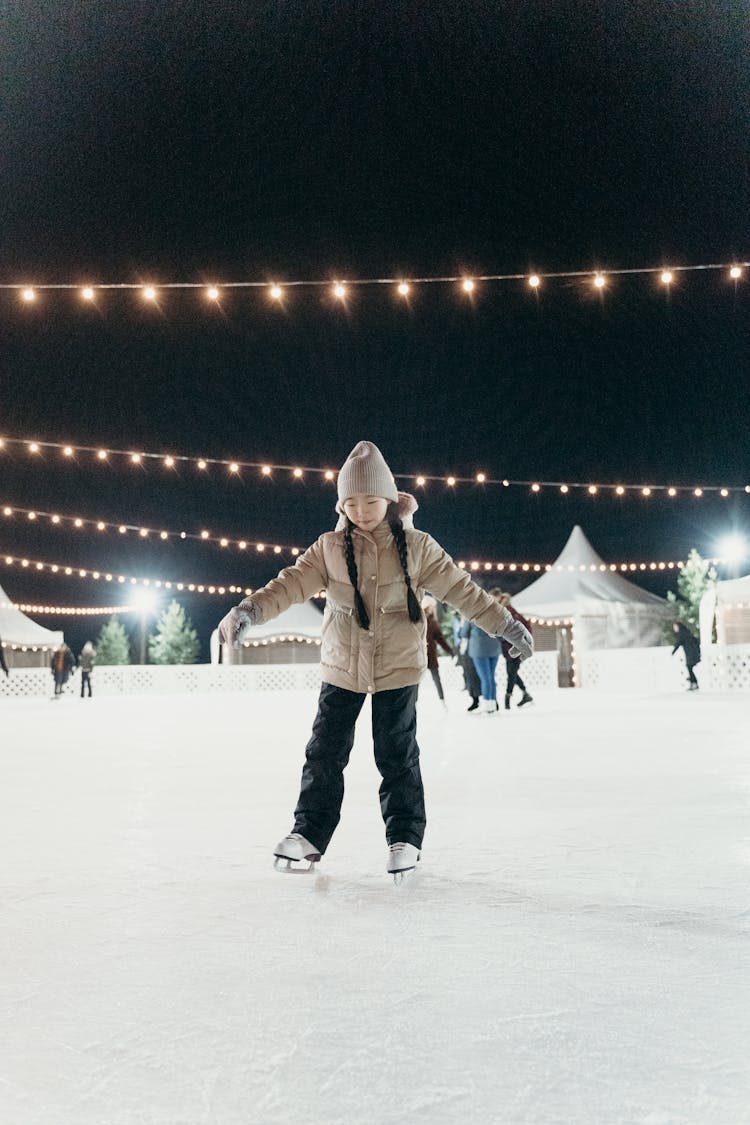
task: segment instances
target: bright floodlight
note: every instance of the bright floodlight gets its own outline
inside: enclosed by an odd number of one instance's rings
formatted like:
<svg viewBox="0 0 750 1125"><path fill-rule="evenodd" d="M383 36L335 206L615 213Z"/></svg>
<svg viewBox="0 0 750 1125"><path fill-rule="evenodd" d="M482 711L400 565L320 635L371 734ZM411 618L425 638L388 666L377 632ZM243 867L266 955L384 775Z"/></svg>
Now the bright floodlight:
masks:
<svg viewBox="0 0 750 1125"><path fill-rule="evenodd" d="M145 615L153 611L156 604L156 596L153 591L146 589L140 588L134 590L132 595L131 602L132 607L138 612Z"/></svg>
<svg viewBox="0 0 750 1125"><path fill-rule="evenodd" d="M718 546L720 556L730 562L736 563L742 560L747 554L747 545L743 537L738 534L730 534L722 539Z"/></svg>

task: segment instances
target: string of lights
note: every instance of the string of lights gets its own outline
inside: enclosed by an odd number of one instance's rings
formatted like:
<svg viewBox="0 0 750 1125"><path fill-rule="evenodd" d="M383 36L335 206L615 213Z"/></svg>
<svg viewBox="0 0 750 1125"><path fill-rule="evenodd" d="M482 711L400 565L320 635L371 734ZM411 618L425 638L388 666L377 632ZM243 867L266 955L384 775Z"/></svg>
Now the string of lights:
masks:
<svg viewBox="0 0 750 1125"><path fill-rule="evenodd" d="M313 289L325 291L335 302L346 303L354 290L377 286L390 287L399 300L408 301L419 286L436 285L457 287L463 297L475 297L479 286L494 283L521 283L537 294L545 282L581 280L602 292L614 278L638 276L652 277L667 290L686 274L698 272L720 272L736 285L743 277L750 261L716 263L561 270L418 276L365 277L349 279L244 280L212 283L184 281L152 282L93 282L35 283L1 282L0 290L9 291L26 305L34 305L41 293L67 292L75 294L83 304L96 305L103 296L118 292L134 292L147 304L158 305L165 296L176 291L197 291L206 303L219 305L228 293L244 290L261 291L270 302L283 305L294 290Z"/></svg>
<svg viewBox="0 0 750 1125"><path fill-rule="evenodd" d="M132 524L110 522L99 519L79 517L14 506L4 505L1 510L4 517L10 518L16 515L24 515L30 521L48 520L51 525L62 528L69 526L82 531L96 529L97 536L109 530L124 535L133 531L141 541L157 535L161 541L184 541L189 540L217 544L222 548L236 547L240 551L254 549L257 553L288 554L296 558L300 553L300 548L269 544L242 539L238 540L225 536L212 535L208 530L195 533L162 530L157 532L152 529ZM539 562L460 560L456 565L474 572L482 571L535 572L558 570L663 571L684 567L684 560L623 562L584 567L562 566ZM716 557L709 560L713 565L732 561L727 557Z"/></svg>
<svg viewBox="0 0 750 1125"><path fill-rule="evenodd" d="M120 614L137 612L135 608L127 605L78 607L8 602L0 603L0 608L14 608L22 612L37 615L70 616L110 616Z"/></svg>
<svg viewBox="0 0 750 1125"><path fill-rule="evenodd" d="M83 531L95 530L99 533L114 531L123 536L133 533L143 540L156 538L161 541L197 541L217 545L221 548L235 547L241 551L250 549L260 553L266 552L276 555L287 554L296 558L300 553L301 548L244 539L236 539L223 535L214 535L206 529L196 532L161 530L130 523L105 521L106 520L67 515L13 505L3 504L0 508L4 517L9 519L17 515L25 516L29 522L48 521L51 525L62 529L69 527Z"/></svg>
<svg viewBox="0 0 750 1125"><path fill-rule="evenodd" d="M7 567L15 567L40 573L50 574L147 588L183 591L193 593L224 596L228 594L235 594L246 596L252 593L252 589L237 585L211 584L172 580L141 578L119 574L103 570L50 562L0 552L0 563L4 563Z"/></svg>
<svg viewBox="0 0 750 1125"><path fill-rule="evenodd" d="M35 439L0 437L0 453L19 446L33 459L42 459L46 451L60 453L63 459L81 465L89 462L119 467L125 462L132 466L143 468L150 462L158 462L164 469L175 471L184 465L205 474L212 467L219 467L231 476L242 479L243 470L270 481L274 479L274 474L283 474L299 482L310 476L317 477L328 483L334 483L338 474L330 468L249 460L129 450ZM485 471L479 471L471 475L394 472L395 478L412 488L425 489L431 484L439 484L451 490L462 484L523 488L534 494L552 491L565 495L580 491L591 497L611 495L619 497L637 495L646 498L660 494L673 498L689 496L699 498L713 494L725 498L738 493L750 494L750 484L738 485L701 484L681 485L662 483L613 483L496 477Z"/></svg>

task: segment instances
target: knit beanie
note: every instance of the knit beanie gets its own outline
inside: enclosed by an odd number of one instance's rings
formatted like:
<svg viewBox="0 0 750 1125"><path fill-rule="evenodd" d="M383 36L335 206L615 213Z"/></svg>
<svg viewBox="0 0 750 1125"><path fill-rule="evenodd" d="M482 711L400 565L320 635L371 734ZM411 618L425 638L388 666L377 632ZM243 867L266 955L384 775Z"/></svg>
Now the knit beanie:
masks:
<svg viewBox="0 0 750 1125"><path fill-rule="evenodd" d="M337 485L339 506L356 494L360 494L382 498L394 502L398 501L398 491L394 478L379 449L371 442L363 440L355 446L338 474Z"/></svg>

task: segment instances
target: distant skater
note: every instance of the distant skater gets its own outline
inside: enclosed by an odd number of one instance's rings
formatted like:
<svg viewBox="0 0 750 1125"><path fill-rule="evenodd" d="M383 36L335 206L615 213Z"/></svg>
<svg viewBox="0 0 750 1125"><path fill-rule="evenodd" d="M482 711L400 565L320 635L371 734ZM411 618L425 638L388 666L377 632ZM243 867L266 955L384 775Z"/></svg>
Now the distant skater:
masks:
<svg viewBox="0 0 750 1125"><path fill-rule="evenodd" d="M517 685L522 691L522 697L517 706L521 707L533 701L533 697L529 694L519 672L521 661L510 655L510 646L504 641L500 641L506 666L506 689L504 701L505 710L510 709L513 690ZM530 622L513 608L510 595L497 589L490 591L505 608L513 615L514 619L521 622L528 631L532 634L532 627Z"/></svg>
<svg viewBox="0 0 750 1125"><path fill-rule="evenodd" d="M9 674L9 670L5 658L4 651L4 647L2 643L2 639L0 637L0 668L8 678Z"/></svg>
<svg viewBox="0 0 750 1125"><path fill-rule="evenodd" d="M64 643L54 650L51 659L51 668L54 679L54 697L57 698L62 695L63 689L76 665L74 655L68 646Z"/></svg>
<svg viewBox="0 0 750 1125"><path fill-rule="evenodd" d="M91 641L87 641L84 645L79 657L79 664L81 671L81 698L84 698L85 689L88 688L88 697L92 697L92 687L91 680L95 661L96 651Z"/></svg>
<svg viewBox="0 0 750 1125"><path fill-rule="evenodd" d="M426 627L427 665L436 688L440 701L444 703L444 693L440 676L437 649L438 645L449 655L453 656L453 650L445 638L437 620L434 608L430 601L422 604L425 615Z"/></svg>
<svg viewBox="0 0 750 1125"><path fill-rule="evenodd" d="M693 669L701 661L700 645L697 639L683 623L675 622L673 628L676 638L672 652L673 656L681 647L684 652L689 681L688 690L693 691L698 690L699 685Z"/></svg>

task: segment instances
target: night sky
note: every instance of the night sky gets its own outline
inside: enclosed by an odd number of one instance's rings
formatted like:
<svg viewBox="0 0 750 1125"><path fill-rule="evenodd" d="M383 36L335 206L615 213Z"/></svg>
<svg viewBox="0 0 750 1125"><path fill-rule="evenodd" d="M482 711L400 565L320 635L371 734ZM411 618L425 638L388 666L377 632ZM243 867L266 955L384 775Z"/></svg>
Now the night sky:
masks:
<svg viewBox="0 0 750 1125"><path fill-rule="evenodd" d="M721 263L747 260L750 204L750 12L745 2L410 3L363 2L39 4L18 0L0 6L0 279L7 284L272 280L448 275ZM709 271L680 275L667 294L654 277L618 277L600 298L587 280L548 280L536 298L522 282L483 283L470 301L453 285L417 286L407 305L387 286L362 287L341 308L326 289L298 289L280 309L261 290L234 290L213 308L199 291L169 291L151 308L135 293L102 293L91 307L72 292L42 292L31 308L13 290L0 291L0 435L337 468L360 437L377 441L394 471L576 481L743 485L750 480L747 449L750 270L737 285ZM334 489L318 481L164 470L108 467L47 452L41 462L13 447L2 453L0 502L91 518L305 545L333 524ZM421 496L417 522L458 558L553 560L578 522L606 561L683 558L692 545L710 556L728 530L750 531L750 500L587 497L491 487L431 485ZM275 574L279 560L244 556L199 543L154 544L15 520L0 523L0 552L145 576L257 585ZM14 600L90 606L118 600L114 588L2 568L0 580ZM234 599L183 598L203 639ZM102 624L44 618L78 646Z"/></svg>

